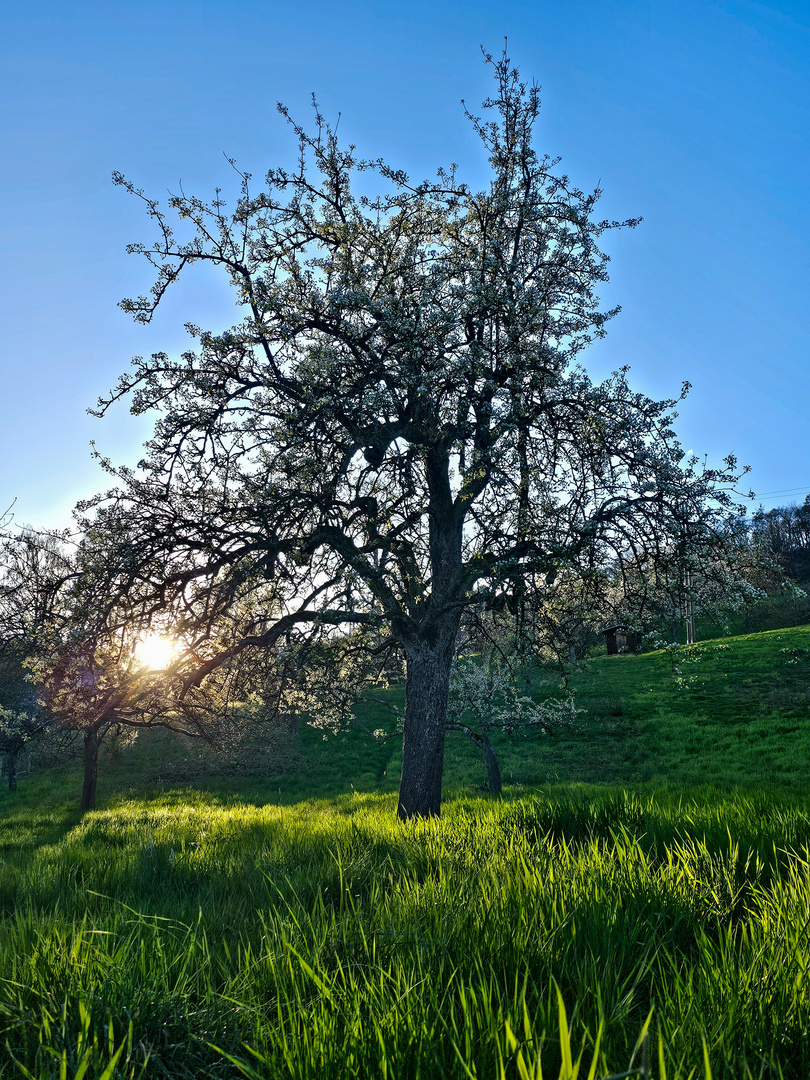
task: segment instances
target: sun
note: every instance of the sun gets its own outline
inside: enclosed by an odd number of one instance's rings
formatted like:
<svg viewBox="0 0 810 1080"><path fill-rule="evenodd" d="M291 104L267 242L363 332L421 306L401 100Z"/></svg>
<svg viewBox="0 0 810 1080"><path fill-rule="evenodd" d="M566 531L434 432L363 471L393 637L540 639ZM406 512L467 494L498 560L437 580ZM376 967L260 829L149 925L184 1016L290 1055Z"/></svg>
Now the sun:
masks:
<svg viewBox="0 0 810 1080"><path fill-rule="evenodd" d="M177 643L171 639L155 634L151 634L139 642L135 648L135 657L141 664L150 669L157 670L167 667L174 658L177 650Z"/></svg>

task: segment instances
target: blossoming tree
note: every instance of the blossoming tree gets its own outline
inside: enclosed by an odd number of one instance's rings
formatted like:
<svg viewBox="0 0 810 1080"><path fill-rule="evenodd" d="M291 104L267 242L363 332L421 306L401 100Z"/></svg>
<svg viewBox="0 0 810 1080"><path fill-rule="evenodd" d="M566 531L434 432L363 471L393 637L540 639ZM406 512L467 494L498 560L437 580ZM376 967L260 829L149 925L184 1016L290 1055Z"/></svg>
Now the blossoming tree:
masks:
<svg viewBox="0 0 810 1080"><path fill-rule="evenodd" d="M260 192L242 175L240 196L230 212L219 193L211 203L180 192L165 210L118 174L115 180L143 202L158 232L154 243L133 245L158 274L150 294L121 304L138 321L148 323L170 285L195 262L222 268L243 311L240 322L220 333L189 327L197 345L181 357L140 357L97 411L126 396L134 412L161 414L139 471L117 470L117 486L86 509L121 516L138 552L170 551L175 567L155 588L229 590L237 598L272 584L274 605L256 604L245 647L274 647L294 633L308 638L366 631L374 649L400 649L407 667L400 818L439 814L450 673L462 613L551 580L560 567L587 569L610 557L649 559L681 533L683 520L700 521L700 541L712 544L714 514L727 507L735 462L714 471L685 462L671 425L673 401L655 402L629 388L625 369L596 385L574 361L616 312L600 310L596 290L608 278L599 236L622 223L594 217L599 191L585 194L534 148L533 136L541 101L537 87L524 84L505 56L492 60L496 93L484 103L484 119L466 112L492 169L488 187L478 192L460 180L453 165L421 184L381 160L360 159L316 110L310 133L281 110L298 138L296 167L271 169ZM380 181L377 197L355 193L357 174Z"/></svg>

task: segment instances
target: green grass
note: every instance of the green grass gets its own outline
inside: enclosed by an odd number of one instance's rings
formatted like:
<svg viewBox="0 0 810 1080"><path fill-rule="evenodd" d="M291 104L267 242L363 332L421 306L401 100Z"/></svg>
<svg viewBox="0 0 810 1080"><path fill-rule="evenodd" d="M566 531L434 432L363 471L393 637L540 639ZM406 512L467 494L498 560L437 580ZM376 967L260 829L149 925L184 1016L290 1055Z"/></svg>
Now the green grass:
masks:
<svg viewBox="0 0 810 1080"><path fill-rule="evenodd" d="M576 681L583 722L575 733L537 740L501 740L507 787L502 801L473 792L484 772L471 746L451 743L443 819L402 827L394 818L398 748L355 733L325 741L311 730L266 778L208 776L193 746L153 738L102 767L99 810L79 818L76 770L22 778L19 792L0 795L0 1077L87 1078L483 1078L573 1077L579 1053L581 1080L639 1069L649 1058L653 1077L673 1077L723 1077L806 1078L810 1073L810 798L808 792L807 628L704 644L695 687L677 691L666 659L658 654L597 660Z"/></svg>

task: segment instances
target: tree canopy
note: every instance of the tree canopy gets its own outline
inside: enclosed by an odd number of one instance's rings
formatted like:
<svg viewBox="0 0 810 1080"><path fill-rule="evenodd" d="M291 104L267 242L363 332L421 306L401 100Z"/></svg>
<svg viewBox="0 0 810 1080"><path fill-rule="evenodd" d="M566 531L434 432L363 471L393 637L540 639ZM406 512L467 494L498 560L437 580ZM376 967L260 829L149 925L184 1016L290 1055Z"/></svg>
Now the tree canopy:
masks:
<svg viewBox="0 0 810 1080"><path fill-rule="evenodd" d="M279 107L298 139L297 166L271 169L260 192L242 173L240 195L230 211L219 191L210 203L180 191L164 209L118 173L114 180L143 201L158 233L154 243L132 245L157 271L151 293L121 304L139 322L149 322L171 283L193 263L207 262L225 270L244 317L223 333L188 326L197 344L181 357L140 357L97 411L126 396L134 413L158 411L157 427L138 470L116 469L116 488L84 507L95 528L116 529L128 537L133 566L156 598L203 597L217 610L238 600L250 615L237 642L199 668L197 683L234 651L352 633L379 654L399 649L406 664L406 708L399 813L402 818L439 813L450 668L463 612L540 595L561 571L586 579L609 564L616 568L673 558L687 531L693 549L714 544L737 471L732 457L715 470L685 458L672 429L674 400L656 402L630 389L625 368L597 385L575 361L618 310L602 311L596 289L607 280L607 258L598 245L605 231L638 223L597 220L598 191L583 193L533 143L540 90L524 83L505 56L492 60L496 91L479 118L464 108L491 166L490 185L478 192L459 179L456 165L439 170L436 180L417 183L386 162L358 157L316 109L311 134ZM375 197L356 193L358 177L380 183Z"/></svg>

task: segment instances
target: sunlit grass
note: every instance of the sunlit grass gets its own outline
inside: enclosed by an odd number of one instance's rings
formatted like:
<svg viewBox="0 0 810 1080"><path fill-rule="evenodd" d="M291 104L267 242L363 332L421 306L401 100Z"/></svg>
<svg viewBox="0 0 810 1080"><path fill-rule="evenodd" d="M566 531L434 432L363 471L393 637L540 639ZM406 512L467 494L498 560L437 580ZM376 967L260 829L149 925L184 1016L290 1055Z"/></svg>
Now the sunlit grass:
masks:
<svg viewBox="0 0 810 1080"><path fill-rule="evenodd" d="M10 856L0 880L7 917L0 930L0 1019L7 1044L4 1075L58 1076L63 1055L69 1077L84 1057L96 1062L94 1076L119 1048L115 1075L137 1075L148 1056L145 1076L366 1077L512 1077L558 1074L563 1062L557 987L566 1009L575 1058L583 1046L586 1074L600 1033L596 1076L626 1070L650 1009L654 1056L660 1034L669 1076L686 1076L701 1065L705 1038L714 1076L806 1076L810 1067L810 948L807 937L810 823L806 801L705 794L689 799L580 788L558 790L498 803L458 797L441 820L405 828L395 823L391 796L357 795L287 807L245 805L202 796L143 799L87 815L56 840Z"/></svg>

